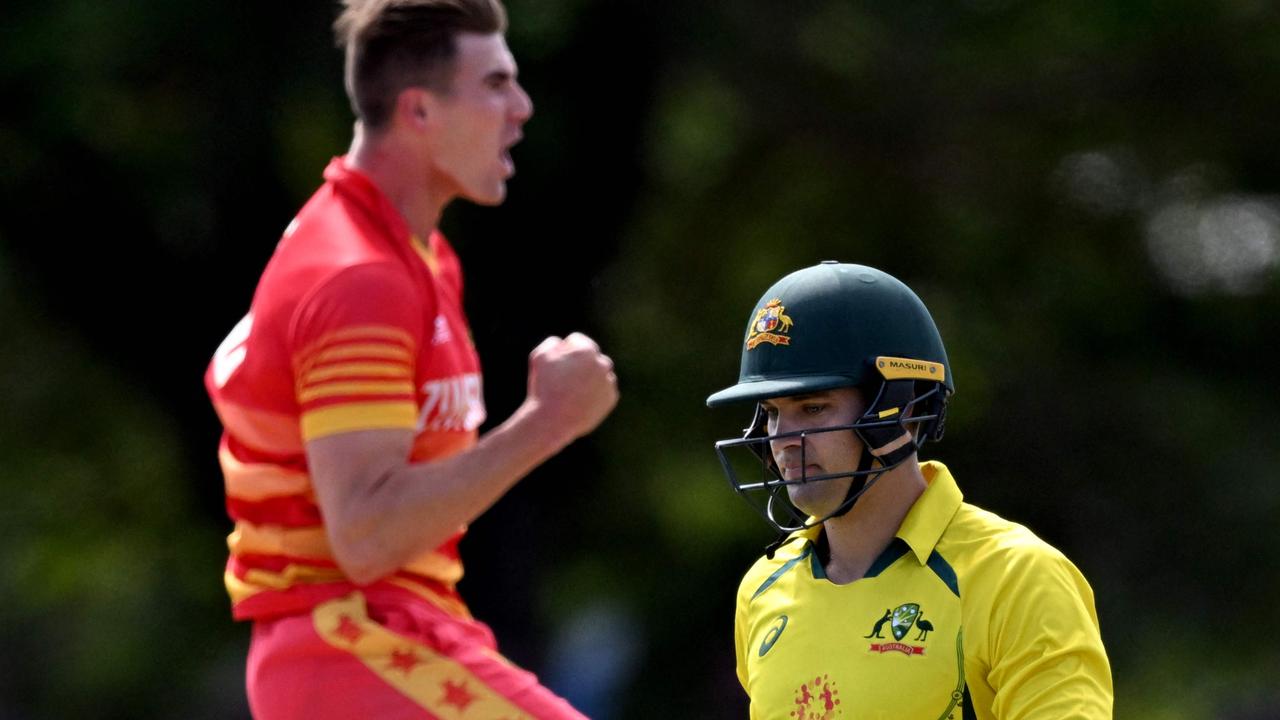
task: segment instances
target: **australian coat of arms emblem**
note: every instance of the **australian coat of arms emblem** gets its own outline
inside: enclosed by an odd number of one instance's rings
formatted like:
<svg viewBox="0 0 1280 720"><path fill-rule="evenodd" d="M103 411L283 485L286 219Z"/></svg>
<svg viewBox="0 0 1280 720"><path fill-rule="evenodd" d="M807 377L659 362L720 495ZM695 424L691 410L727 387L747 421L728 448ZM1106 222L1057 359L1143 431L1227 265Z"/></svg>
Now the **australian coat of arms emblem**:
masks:
<svg viewBox="0 0 1280 720"><path fill-rule="evenodd" d="M791 339L786 335L791 329L793 322L791 318L785 314L785 308L782 304L780 299L775 298L767 302L757 313L749 327L746 342L748 349L753 349L760 344L765 342L775 345L789 345Z"/></svg>

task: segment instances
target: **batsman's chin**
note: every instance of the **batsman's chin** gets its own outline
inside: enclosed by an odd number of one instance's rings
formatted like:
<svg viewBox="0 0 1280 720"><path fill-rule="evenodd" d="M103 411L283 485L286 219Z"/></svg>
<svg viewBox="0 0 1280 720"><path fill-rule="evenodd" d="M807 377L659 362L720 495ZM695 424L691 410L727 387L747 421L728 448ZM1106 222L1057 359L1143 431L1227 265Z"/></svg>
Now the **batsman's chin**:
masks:
<svg viewBox="0 0 1280 720"><path fill-rule="evenodd" d="M848 480L842 478L830 481L820 481L787 486L788 497L795 508L808 515L816 517L824 517L834 511L843 502L848 486Z"/></svg>

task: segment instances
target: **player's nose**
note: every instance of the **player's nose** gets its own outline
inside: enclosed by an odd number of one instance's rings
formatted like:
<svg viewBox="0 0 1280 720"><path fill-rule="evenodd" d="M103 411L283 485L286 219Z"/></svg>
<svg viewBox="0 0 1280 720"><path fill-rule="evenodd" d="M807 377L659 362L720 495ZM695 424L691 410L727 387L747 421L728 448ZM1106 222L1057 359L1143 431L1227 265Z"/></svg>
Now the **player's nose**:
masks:
<svg viewBox="0 0 1280 720"><path fill-rule="evenodd" d="M534 109L532 100L522 86L517 83L514 84L515 98L511 115L513 120L518 124L522 124L528 121L532 116Z"/></svg>
<svg viewBox="0 0 1280 720"><path fill-rule="evenodd" d="M770 441L770 445L771 449L776 456L789 450L797 453L804 441L804 437L799 434L789 434L784 437L779 437ZM793 432L780 426L775 431L774 435L780 435Z"/></svg>

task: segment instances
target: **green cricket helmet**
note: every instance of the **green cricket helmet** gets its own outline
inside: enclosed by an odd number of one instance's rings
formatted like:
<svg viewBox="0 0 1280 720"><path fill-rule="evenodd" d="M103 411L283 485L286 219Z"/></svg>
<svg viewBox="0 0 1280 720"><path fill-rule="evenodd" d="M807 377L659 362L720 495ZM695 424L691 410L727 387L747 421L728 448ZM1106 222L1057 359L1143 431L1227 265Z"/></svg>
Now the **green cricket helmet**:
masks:
<svg viewBox="0 0 1280 720"><path fill-rule="evenodd" d="M942 437L947 399L955 389L941 337L927 308L912 290L891 275L867 266L826 261L784 276L763 294L748 318L737 384L710 395L706 403L713 407L739 402L756 402L753 418L743 438L717 442L716 449L733 488L760 510L766 520L782 533L793 532L846 512L882 473L911 457L925 441ZM857 387L868 401L867 411L852 424L774 435L767 434L767 419L759 401L841 388ZM854 431L869 452L863 452L857 471L784 479L773 462L770 441L831 431ZM791 506L784 489L789 485L844 477L855 478L844 504L825 518L810 518ZM752 451L760 471L747 478L730 456L741 447Z"/></svg>

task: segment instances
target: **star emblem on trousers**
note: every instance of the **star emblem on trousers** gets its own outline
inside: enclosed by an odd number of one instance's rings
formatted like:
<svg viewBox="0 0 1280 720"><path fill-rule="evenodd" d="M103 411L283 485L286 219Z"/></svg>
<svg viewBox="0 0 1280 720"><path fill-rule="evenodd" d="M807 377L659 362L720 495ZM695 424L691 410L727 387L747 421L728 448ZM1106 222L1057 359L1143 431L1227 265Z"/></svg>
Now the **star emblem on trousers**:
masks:
<svg viewBox="0 0 1280 720"><path fill-rule="evenodd" d="M391 652L391 660L390 669L400 669L407 676L415 666L423 662L412 649L398 649Z"/></svg>
<svg viewBox="0 0 1280 720"><path fill-rule="evenodd" d="M456 685L450 681L445 681L442 686L445 694L441 701L442 704L457 706L460 711L463 711L477 698L467 690L465 681Z"/></svg>
<svg viewBox="0 0 1280 720"><path fill-rule="evenodd" d="M350 643L354 644L363 636L364 632L350 616L344 614L340 617L338 626L334 631L338 636Z"/></svg>

